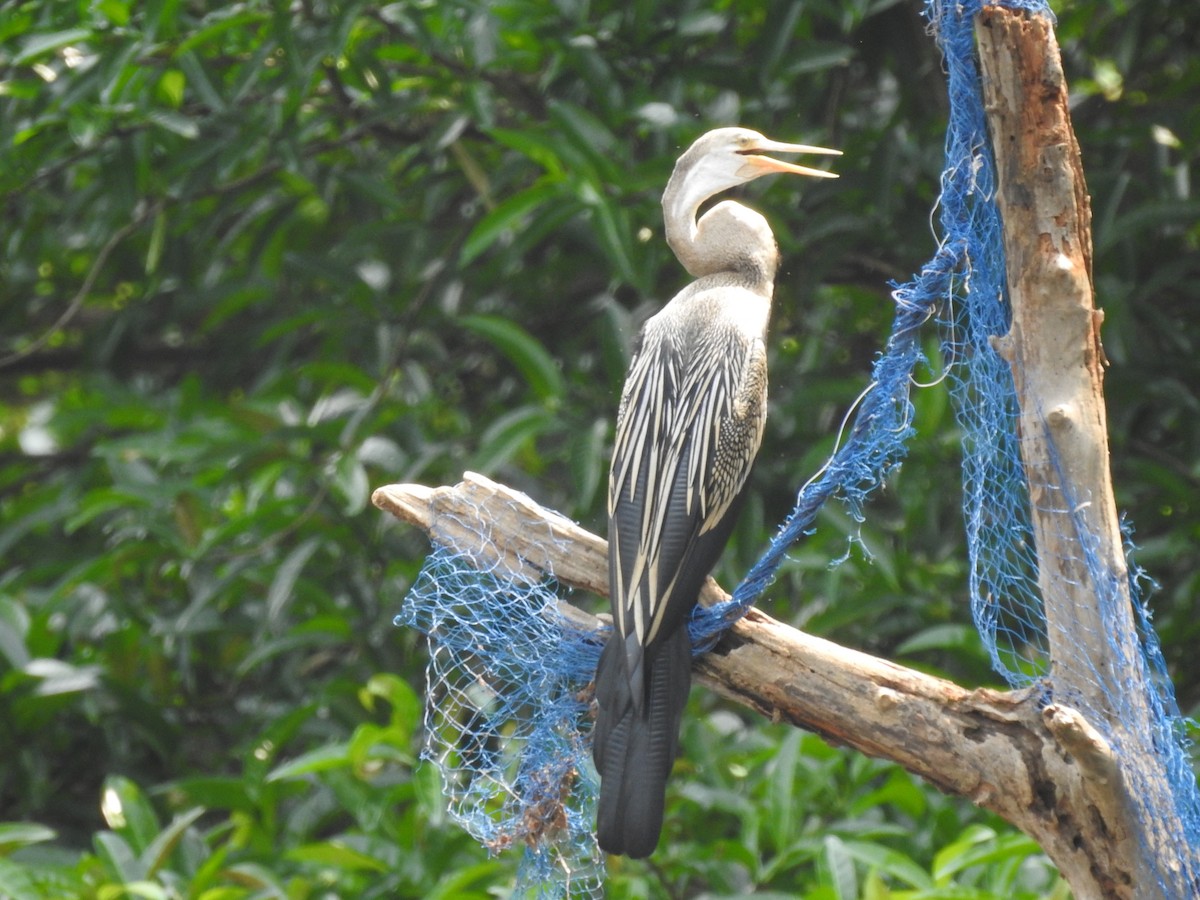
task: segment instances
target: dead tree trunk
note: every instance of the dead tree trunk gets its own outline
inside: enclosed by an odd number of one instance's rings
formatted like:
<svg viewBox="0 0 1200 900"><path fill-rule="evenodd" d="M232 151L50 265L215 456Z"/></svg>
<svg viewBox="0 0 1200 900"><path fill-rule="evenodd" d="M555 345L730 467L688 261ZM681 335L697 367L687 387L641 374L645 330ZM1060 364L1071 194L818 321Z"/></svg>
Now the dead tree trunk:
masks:
<svg viewBox="0 0 1200 900"><path fill-rule="evenodd" d="M1012 323L1010 332L994 342L1012 368L1020 412L1020 447L1026 474L1051 663L1049 684L1055 703L1077 710L1097 731L1103 755L1085 754L1103 764L1092 776L1109 780L1112 813L1142 824L1114 835L1113 881L1100 896L1161 897L1157 867L1178 859L1177 872L1195 867L1174 808L1134 811L1148 796L1171 797L1171 788L1154 743L1156 738L1110 472L1100 336L1101 313L1094 307L1090 203L1069 111L1067 89L1052 25L1046 18L993 7L984 9L977 24L984 98L998 178L997 202L1002 219ZM1069 882L1077 883L1066 866L1094 868L1094 861L1081 851L1071 863L1058 862Z"/></svg>

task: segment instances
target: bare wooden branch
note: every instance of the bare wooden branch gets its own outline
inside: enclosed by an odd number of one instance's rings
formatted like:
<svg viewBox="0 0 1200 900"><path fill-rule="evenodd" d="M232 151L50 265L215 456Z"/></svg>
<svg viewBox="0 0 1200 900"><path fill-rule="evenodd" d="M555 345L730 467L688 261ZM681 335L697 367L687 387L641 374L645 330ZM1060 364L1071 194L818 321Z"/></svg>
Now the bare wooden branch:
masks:
<svg viewBox="0 0 1200 900"><path fill-rule="evenodd" d="M1026 691L974 690L805 634L753 609L694 665L699 682L773 719L809 729L836 743L897 763L942 789L997 813L1034 838L1061 869L1079 899L1127 896L1108 864L1119 836L1129 833L1121 804L1113 802L1111 752L1078 712L1060 704L1040 711L1038 697ZM470 472L458 486L433 488L417 485L392 485L375 491L374 505L424 529L436 544L458 548L483 567L503 566L516 581L552 577L564 586L607 595L607 542L525 496ZM578 626L599 628L600 619L565 603L561 607ZM712 582L706 590L709 601L725 596Z"/></svg>

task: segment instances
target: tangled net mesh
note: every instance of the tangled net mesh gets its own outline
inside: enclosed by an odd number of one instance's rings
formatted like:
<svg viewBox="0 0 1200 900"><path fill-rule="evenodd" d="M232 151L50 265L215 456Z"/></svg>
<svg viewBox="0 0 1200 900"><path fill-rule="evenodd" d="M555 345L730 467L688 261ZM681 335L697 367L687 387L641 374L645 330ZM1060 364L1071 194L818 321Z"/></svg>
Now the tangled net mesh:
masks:
<svg viewBox="0 0 1200 900"><path fill-rule="evenodd" d="M1102 630L1124 679L1093 670L1087 674L1103 687L1099 708L1079 697L1056 696L1049 660L1056 641L1064 640L1044 615L1029 487L1020 449L1018 402L1010 366L992 347L993 337L1007 334L1010 322L999 214L994 201L995 173L987 138L972 22L982 3L928 0L925 12L945 59L951 106L938 212L942 241L935 255L912 282L894 286L894 325L844 443L817 477L806 484L771 544L725 604L696 610L690 625L694 645L701 653L752 605L772 581L788 550L809 527L826 500L837 496L861 520L864 502L903 458L912 430L909 394L915 367L924 362L920 339L926 325L938 328L963 446L964 514L968 539L971 611L996 670L1013 686L1039 685L1049 699L1074 705L1093 723L1118 722L1102 731L1113 748L1143 826L1145 868L1167 897L1200 896L1200 800L1188 757L1183 721L1140 590L1148 581L1134 564L1116 574L1099 556L1099 542L1078 513L1089 500L1075 495L1067 472L1036 486L1038 509L1058 516L1059 570L1083 573L1093 586ZM524 847L516 895L543 898L602 896L604 864L593 835L598 779L590 759L591 718L585 689L593 676L604 636L580 628L560 612L563 592L555 581L497 561L512 555L485 533L475 535L471 547L435 546L396 621L429 635L425 757L441 771L451 817L492 852ZM1132 641L1112 638L1131 600L1138 633ZM1005 7L1049 15L1045 0L1006 0Z"/></svg>
<svg viewBox="0 0 1200 900"><path fill-rule="evenodd" d="M433 762L441 773L451 816L493 854L517 846L526 850L520 878L522 894L535 897L599 896L604 868L592 834L599 783L590 761L589 697L580 695L594 674L600 647L596 635L579 630L559 612L559 591L553 580L534 580L505 568L485 537L476 552L437 546L426 562L397 621L429 635L424 758Z"/></svg>

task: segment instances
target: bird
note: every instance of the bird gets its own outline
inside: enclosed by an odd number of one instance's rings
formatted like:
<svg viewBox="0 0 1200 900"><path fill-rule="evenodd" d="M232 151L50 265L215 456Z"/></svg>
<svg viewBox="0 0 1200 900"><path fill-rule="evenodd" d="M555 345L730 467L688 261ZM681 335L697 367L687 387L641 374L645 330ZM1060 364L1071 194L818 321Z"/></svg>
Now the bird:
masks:
<svg viewBox="0 0 1200 900"><path fill-rule="evenodd" d="M777 142L745 127L723 127L704 133L679 157L662 197L666 241L693 281L645 323L637 340L620 399L608 491L609 576L613 629L601 653L594 682L596 705L593 757L600 780L596 841L605 852L644 859L656 849L662 829L666 783L677 753L682 712L690 689L691 645L686 623L702 586L728 540L762 436L767 410L767 363L765 342L779 250L764 216L732 200L721 200L697 219L701 205L719 193L771 173L786 173L831 178L833 173L774 159L765 153L841 154L829 148Z"/></svg>

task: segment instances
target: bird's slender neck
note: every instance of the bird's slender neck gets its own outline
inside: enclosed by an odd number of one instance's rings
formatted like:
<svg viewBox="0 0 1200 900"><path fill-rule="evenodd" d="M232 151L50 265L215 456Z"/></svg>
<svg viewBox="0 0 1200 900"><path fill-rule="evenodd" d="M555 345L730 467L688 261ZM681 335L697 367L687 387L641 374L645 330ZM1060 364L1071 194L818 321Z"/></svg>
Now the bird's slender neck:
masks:
<svg viewBox="0 0 1200 900"><path fill-rule="evenodd" d="M668 243L687 271L696 278L729 272L748 288L769 297L772 292L778 257L777 247L768 223L762 215L733 201L721 201L697 219L698 207L713 194L703 195L703 191L688 191L687 181L676 168L663 196L665 235Z"/></svg>

